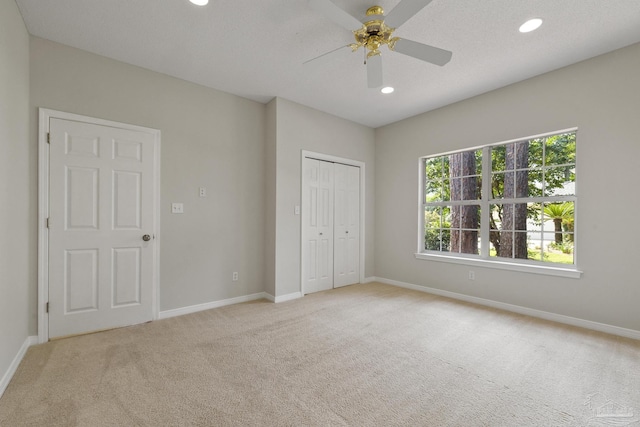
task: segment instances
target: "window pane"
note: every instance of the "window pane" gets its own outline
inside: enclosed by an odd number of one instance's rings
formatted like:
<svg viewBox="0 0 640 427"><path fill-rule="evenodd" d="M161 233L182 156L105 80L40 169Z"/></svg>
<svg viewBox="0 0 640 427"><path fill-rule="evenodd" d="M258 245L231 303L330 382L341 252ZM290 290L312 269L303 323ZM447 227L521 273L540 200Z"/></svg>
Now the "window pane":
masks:
<svg viewBox="0 0 640 427"><path fill-rule="evenodd" d="M441 235L441 251L444 252L449 252L450 248L450 237L451 233L449 229L443 229Z"/></svg>
<svg viewBox="0 0 640 427"><path fill-rule="evenodd" d="M528 258L532 260L543 261L543 251L545 247L544 243L543 234L539 225L538 226L530 227L527 234Z"/></svg>
<svg viewBox="0 0 640 427"><path fill-rule="evenodd" d="M470 254L479 254L480 205L461 205L451 207L451 231L450 235L451 243L451 252Z"/></svg>
<svg viewBox="0 0 640 427"><path fill-rule="evenodd" d="M545 155L544 153L545 166L575 164L575 133L564 134L556 135L546 138L545 147L544 145Z"/></svg>
<svg viewBox="0 0 640 427"><path fill-rule="evenodd" d="M443 157L437 157L435 158L425 159L425 175L428 180L434 179L436 180L440 179L444 176L443 171Z"/></svg>
<svg viewBox="0 0 640 427"><path fill-rule="evenodd" d="M504 198L504 184L505 176L503 172L498 173L492 173L492 198L497 199Z"/></svg>
<svg viewBox="0 0 640 427"><path fill-rule="evenodd" d="M446 191L442 181L426 181L425 184L425 203L444 201L448 196L448 188Z"/></svg>
<svg viewBox="0 0 640 427"><path fill-rule="evenodd" d="M502 205L492 204L490 207L489 216L490 230L500 230L502 225Z"/></svg>
<svg viewBox="0 0 640 427"><path fill-rule="evenodd" d="M455 201L463 200L462 199L462 179L460 178L452 178L450 181L450 200Z"/></svg>
<svg viewBox="0 0 640 427"><path fill-rule="evenodd" d="M573 255L574 251L574 247L573 243L574 239L574 202L546 203L543 210L543 227L545 231L546 250L548 260L552 262L567 263L572 264L574 261Z"/></svg>
<svg viewBox="0 0 640 427"><path fill-rule="evenodd" d="M521 198L530 196L529 195L530 175L528 170L520 170L515 173L515 187L513 190L513 197Z"/></svg>
<svg viewBox="0 0 640 427"><path fill-rule="evenodd" d="M528 190L529 192L528 197L541 197L543 194L543 168L536 168L528 170L528 179L529 183Z"/></svg>
<svg viewBox="0 0 640 427"><path fill-rule="evenodd" d="M449 201L451 200L450 195L450 180L445 178L442 182L441 189L442 201Z"/></svg>
<svg viewBox="0 0 640 427"><path fill-rule="evenodd" d="M442 207L428 207L425 208L425 250L440 250L441 234L441 229Z"/></svg>
<svg viewBox="0 0 640 427"><path fill-rule="evenodd" d="M509 258L528 259L528 238L527 233L530 229L535 231L535 204L518 203L516 204L500 204L491 205L490 218L491 226L490 231L491 251L490 256Z"/></svg>
<svg viewBox="0 0 640 427"><path fill-rule="evenodd" d="M568 195L575 195L575 169L571 167L559 167L555 168L548 168L544 170L545 196Z"/></svg>
<svg viewBox="0 0 640 427"><path fill-rule="evenodd" d="M481 200L481 179L477 176L471 176L462 178L462 200Z"/></svg>
<svg viewBox="0 0 640 427"><path fill-rule="evenodd" d="M531 169L536 168L540 168L543 164L543 151L544 139L533 139L529 141L529 150L528 167Z"/></svg>
<svg viewBox="0 0 640 427"><path fill-rule="evenodd" d="M443 180L445 176L444 171L444 157L436 157L438 158L425 159L424 166L425 202L443 201L448 199L448 183L445 187Z"/></svg>
<svg viewBox="0 0 640 427"><path fill-rule="evenodd" d="M499 172L505 170L505 161L506 147L503 145L494 147L491 148L492 168L492 172Z"/></svg>
<svg viewBox="0 0 640 427"><path fill-rule="evenodd" d="M504 174L504 178L503 197L508 198L513 197L513 190L512 190L515 186L515 180L514 182L515 174L513 171L506 171Z"/></svg>

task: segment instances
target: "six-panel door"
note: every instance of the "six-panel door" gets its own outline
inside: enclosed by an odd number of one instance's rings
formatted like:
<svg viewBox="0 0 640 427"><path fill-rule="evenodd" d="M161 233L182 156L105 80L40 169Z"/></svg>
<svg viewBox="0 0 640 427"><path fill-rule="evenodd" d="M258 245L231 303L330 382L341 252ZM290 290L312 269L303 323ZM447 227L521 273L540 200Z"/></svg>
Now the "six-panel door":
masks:
<svg viewBox="0 0 640 427"><path fill-rule="evenodd" d="M148 133L86 123L52 118L50 122L50 190L49 263L49 338L58 337L146 322L152 319L153 211L153 177L154 147L153 136ZM149 241L142 240L145 233L151 237Z"/></svg>

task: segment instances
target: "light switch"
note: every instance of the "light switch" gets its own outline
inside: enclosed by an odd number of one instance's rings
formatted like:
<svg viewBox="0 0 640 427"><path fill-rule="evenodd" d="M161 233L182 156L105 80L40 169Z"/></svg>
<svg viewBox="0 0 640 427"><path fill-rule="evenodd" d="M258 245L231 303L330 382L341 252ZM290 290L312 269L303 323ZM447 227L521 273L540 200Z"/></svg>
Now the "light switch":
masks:
<svg viewBox="0 0 640 427"><path fill-rule="evenodd" d="M184 203L172 203L171 207L172 209L172 213L175 214L180 214L184 213L183 204Z"/></svg>
<svg viewBox="0 0 640 427"><path fill-rule="evenodd" d="M299 205L295 205L294 210L294 214L296 215L300 215L300 207Z"/></svg>

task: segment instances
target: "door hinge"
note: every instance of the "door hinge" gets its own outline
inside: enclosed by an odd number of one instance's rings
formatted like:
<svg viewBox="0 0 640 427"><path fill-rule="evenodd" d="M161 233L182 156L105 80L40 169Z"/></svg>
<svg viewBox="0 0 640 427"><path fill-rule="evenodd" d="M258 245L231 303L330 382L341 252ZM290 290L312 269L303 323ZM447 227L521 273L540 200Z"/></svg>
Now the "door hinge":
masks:
<svg viewBox="0 0 640 427"><path fill-rule="evenodd" d="M50 133L47 133L47 143L50 143Z"/></svg>
<svg viewBox="0 0 640 427"><path fill-rule="evenodd" d="M46 313L49 313L49 302L47 302L46 305Z"/></svg>
<svg viewBox="0 0 640 427"><path fill-rule="evenodd" d="M46 221L46 228L49 228L50 226L50 218L47 218Z"/></svg>

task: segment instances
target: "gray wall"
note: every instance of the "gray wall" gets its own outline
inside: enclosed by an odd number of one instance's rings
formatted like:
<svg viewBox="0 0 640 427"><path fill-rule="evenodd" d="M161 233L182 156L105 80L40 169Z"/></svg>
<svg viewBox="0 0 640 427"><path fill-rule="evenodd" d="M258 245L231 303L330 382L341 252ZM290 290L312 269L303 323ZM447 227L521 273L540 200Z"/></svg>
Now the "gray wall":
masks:
<svg viewBox="0 0 640 427"><path fill-rule="evenodd" d="M36 231L37 201L34 191L36 187L36 167L35 162L38 147L29 140L28 104L29 98L29 37L14 0L0 0L0 380L30 333L35 336L35 329L29 329L29 291L37 287L37 235Z"/></svg>
<svg viewBox="0 0 640 427"><path fill-rule="evenodd" d="M275 232L275 297L300 292L300 247L301 243L300 224L301 215L294 215L294 206L301 204L301 151L306 150L365 162L366 177L365 212L365 232L364 236L366 245L365 277L371 276L374 272L373 258L375 218L373 214L374 209L375 157L374 130L370 128L294 103L278 97L267 107L276 111L270 115L271 120L275 120L276 149Z"/></svg>
<svg viewBox="0 0 640 427"><path fill-rule="evenodd" d="M31 37L31 143L36 144L37 106L158 129L162 131L161 154L161 219L160 310L166 310L256 293L263 291L264 260L264 186L265 108L262 104L45 40ZM184 215L170 214L171 202L184 202ZM31 316L35 319L36 300L30 300ZM207 198L199 198L200 186L207 187ZM232 282L232 271L239 271L240 281ZM31 165L30 179L35 179L35 165ZM30 333L36 333L33 324Z"/></svg>
<svg viewBox="0 0 640 427"><path fill-rule="evenodd" d="M608 54L378 129L376 133L376 276L408 283L420 285L632 329L640 331L640 282L634 269L639 259L636 235L640 202L638 195L640 150L638 123L640 111L640 43ZM578 267L584 271L582 279L570 279L474 267L476 281L468 281L468 266L414 259L417 242L418 172L417 163L420 156L569 128L577 125L577 190L579 199L576 218Z"/></svg>

